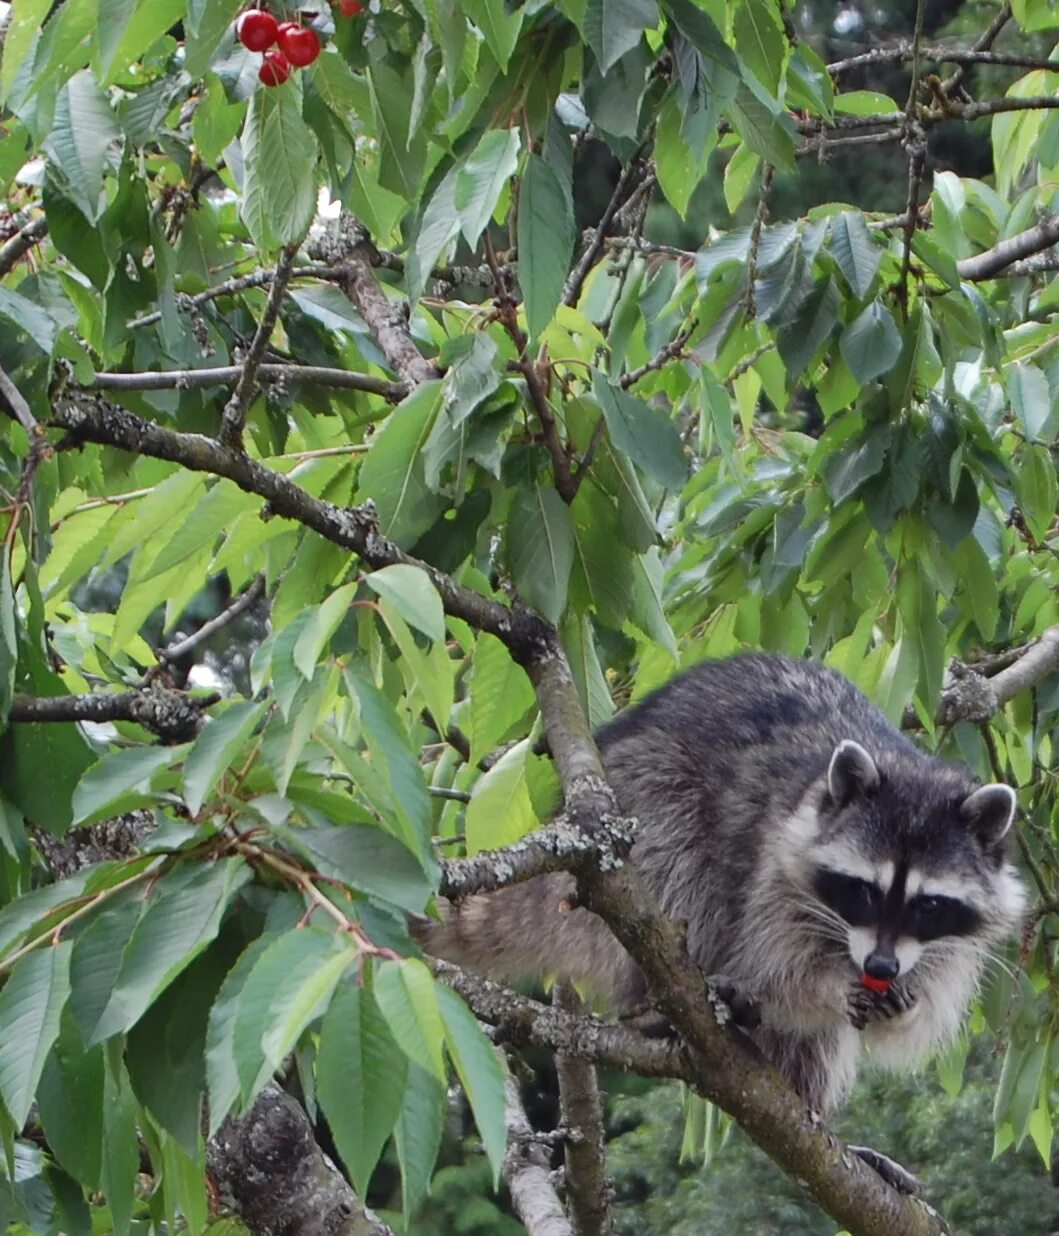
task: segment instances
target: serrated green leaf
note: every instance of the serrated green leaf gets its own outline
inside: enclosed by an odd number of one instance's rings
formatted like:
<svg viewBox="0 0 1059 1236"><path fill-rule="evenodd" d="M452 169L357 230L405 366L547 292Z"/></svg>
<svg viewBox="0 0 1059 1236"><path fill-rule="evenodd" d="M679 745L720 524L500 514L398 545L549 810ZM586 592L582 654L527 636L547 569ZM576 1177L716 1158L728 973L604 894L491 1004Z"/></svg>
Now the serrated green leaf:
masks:
<svg viewBox="0 0 1059 1236"><path fill-rule="evenodd" d="M114 1236L127 1236L131 1229L136 1182L140 1164L136 1117L136 1105L121 1054L120 1044L110 1044L104 1051L105 1069L104 1086L101 1188L110 1210Z"/></svg>
<svg viewBox="0 0 1059 1236"><path fill-rule="evenodd" d="M485 1036L474 1017L456 993L442 986L437 986L436 993L444 1024L446 1046L471 1107L488 1158L493 1171L494 1189L498 1183L507 1141L505 1117L505 1072L496 1048Z"/></svg>
<svg viewBox="0 0 1059 1236"><path fill-rule="evenodd" d="M298 92L286 86L282 89L258 90L252 97L241 139L244 167L241 212L255 244L261 250L269 251L301 240L313 219L317 200L317 182L316 167L318 148L315 135L302 118Z"/></svg>
<svg viewBox="0 0 1059 1236"><path fill-rule="evenodd" d="M503 739L514 724L534 706L536 697L525 671L515 662L504 644L492 635L482 633L476 642L470 682L470 731L471 747L469 763L475 765Z"/></svg>
<svg viewBox="0 0 1059 1236"><path fill-rule="evenodd" d="M253 877L245 861L235 856L218 860L210 866L189 864L177 868L158 881L125 949L111 995L92 1036L92 1042L102 1041L131 1027L166 986L215 938L226 908L239 889Z"/></svg>
<svg viewBox="0 0 1059 1236"><path fill-rule="evenodd" d="M324 649L346 616L357 588L356 583L350 583L337 589L323 602L312 610L312 617L299 627L293 646L293 663L307 681L312 679Z"/></svg>
<svg viewBox="0 0 1059 1236"><path fill-rule="evenodd" d="M59 1032L61 1013L70 992L69 971L72 945L65 940L56 945L36 949L21 959L12 970L0 993L0 1093L7 1111L17 1127L21 1128L28 1116L46 1058Z"/></svg>
<svg viewBox="0 0 1059 1236"><path fill-rule="evenodd" d="M498 848L516 841L539 826L540 822L534 810L527 779L527 762L530 756L529 739L523 739L512 747L476 781L466 811L465 824L467 850L469 854Z"/></svg>
<svg viewBox="0 0 1059 1236"><path fill-rule="evenodd" d="M0 317L5 318L28 336L31 340L48 353L52 353L56 345L59 328L59 323L47 310L19 293L8 288L0 287Z"/></svg>
<svg viewBox="0 0 1059 1236"><path fill-rule="evenodd" d="M189 811L194 817L234 759L241 751L268 707L267 702L235 701L222 711L214 713L207 718L203 729L190 748L183 768L184 798Z"/></svg>
<svg viewBox="0 0 1059 1236"><path fill-rule="evenodd" d="M1005 367L1003 375L1004 386L1011 401L1012 407L1028 439L1033 441L1045 436L1042 432L1054 417L1047 376L1035 365L1028 362L1016 362Z"/></svg>
<svg viewBox="0 0 1059 1236"><path fill-rule="evenodd" d="M151 778L155 772L178 761L184 752L184 747L143 747L112 751L105 755L88 769L79 781L73 796L73 823L77 825L95 818L131 793L140 794L147 793Z"/></svg>
<svg viewBox="0 0 1059 1236"><path fill-rule="evenodd" d="M518 248L522 258L519 265L519 281L524 299L528 330L531 340L535 339L551 320L562 295L569 268L576 235L573 207L568 189L541 156L531 153L528 158L519 193L518 220Z"/></svg>
<svg viewBox="0 0 1059 1236"><path fill-rule="evenodd" d="M102 1046L85 1050L69 1002L61 1015L59 1034L45 1063L37 1090L38 1110L49 1148L59 1163L87 1189L99 1189L102 1158L104 1067Z"/></svg>
<svg viewBox="0 0 1059 1236"><path fill-rule="evenodd" d="M536 484L530 489L520 489L515 496L505 532L505 555L517 589L522 599L540 611L549 621L557 622L565 609L574 551L573 524L569 509L553 488Z"/></svg>
<svg viewBox="0 0 1059 1236"><path fill-rule="evenodd" d="M411 958L396 962L384 961L377 967L373 992L379 1008L393 1037L410 1061L426 1071L442 1083L445 1078L443 1051L444 1031L434 979L425 965L417 959Z"/></svg>
<svg viewBox="0 0 1059 1236"><path fill-rule="evenodd" d="M830 224L828 249L833 255L844 278L857 298L862 299L868 295L875 280L883 255L883 248L873 241L862 215L858 212L846 211L831 219Z"/></svg>
<svg viewBox="0 0 1059 1236"><path fill-rule="evenodd" d="M770 93L776 94L779 88L787 45L777 14L777 8L766 0L741 0L736 10L733 25L736 49L747 66Z"/></svg>
<svg viewBox="0 0 1059 1236"><path fill-rule="evenodd" d="M344 983L336 992L322 1023L317 1059L318 1097L339 1151L359 1195L364 1196L386 1140L391 1135L402 1107L409 1061L395 1043L369 988Z"/></svg>
<svg viewBox="0 0 1059 1236"><path fill-rule="evenodd" d="M412 689L420 691L434 721L442 733L446 732L454 700L455 680L453 664L442 642L434 642L426 652L418 645L410 628L392 601L383 596L378 603L379 612L401 654L401 668Z"/></svg>
<svg viewBox="0 0 1059 1236"><path fill-rule="evenodd" d="M403 1106L394 1131L395 1140L402 1177L402 1205L406 1220L415 1213L429 1189L431 1176L440 1146L445 1114L446 1085L431 1072L410 1061L408 1067Z"/></svg>
<svg viewBox="0 0 1059 1236"><path fill-rule="evenodd" d="M443 641L445 637L445 621L442 601L428 574L422 568L404 564L395 564L364 575L364 582L379 595L390 601L407 623L423 633L431 640Z"/></svg>
<svg viewBox="0 0 1059 1236"><path fill-rule="evenodd" d="M596 370L593 374L593 391L601 406L611 439L616 449L626 454L643 470L668 488L680 491L687 477L687 463L676 427L664 410L646 403L610 383Z"/></svg>
<svg viewBox="0 0 1059 1236"><path fill-rule="evenodd" d="M1048 448L1044 446L1032 446L1023 450L1017 479L1021 510L1032 533L1039 540L1043 540L1050 528L1054 519L1059 498L1059 480L1057 476L1055 463Z"/></svg>
<svg viewBox="0 0 1059 1236"><path fill-rule="evenodd" d="M375 438L359 473L358 500L374 500L379 516L380 528L386 535L399 542L410 543L429 528L443 507L441 499L427 488L424 470L423 451L441 405L443 387L441 382L428 382L421 385L392 412Z"/></svg>
<svg viewBox="0 0 1059 1236"><path fill-rule="evenodd" d="M889 371L900 355L902 340L891 311L878 301L872 301L842 332L839 345L842 357L857 380L863 384Z"/></svg>
<svg viewBox="0 0 1059 1236"><path fill-rule="evenodd" d="M219 44L243 6L241 0L188 0L186 24L186 68L193 77L199 77L205 72Z"/></svg>
<svg viewBox="0 0 1059 1236"><path fill-rule="evenodd" d="M103 192L104 176L112 155L112 147L122 141L123 133L107 98L90 71L83 70L74 74L60 91L56 102L54 126L46 144L46 150L53 167L70 199L74 202L90 224L96 225L107 204Z"/></svg>
<svg viewBox="0 0 1059 1236"><path fill-rule="evenodd" d="M264 952L275 942L275 938L265 935L256 939L244 950L224 981L210 1010L207 1027L206 1052L207 1081L209 1097L209 1135L213 1136L238 1100L241 1092L239 1070L235 1055L235 1026L240 1007L241 996L251 973Z"/></svg>
<svg viewBox="0 0 1059 1236"><path fill-rule="evenodd" d="M524 16L524 8L509 9L503 0L464 0L462 9L481 31L488 48L502 72L506 72L520 33Z"/></svg>
<svg viewBox="0 0 1059 1236"><path fill-rule="evenodd" d="M595 55L601 71L606 74L619 59L639 43L644 31L658 26L659 14L655 0L588 0L584 21L584 34Z"/></svg>
<svg viewBox="0 0 1059 1236"><path fill-rule="evenodd" d="M453 203L459 218L460 229L467 244L473 249L490 220L509 179L517 170L521 139L518 128L487 131L457 172Z"/></svg>

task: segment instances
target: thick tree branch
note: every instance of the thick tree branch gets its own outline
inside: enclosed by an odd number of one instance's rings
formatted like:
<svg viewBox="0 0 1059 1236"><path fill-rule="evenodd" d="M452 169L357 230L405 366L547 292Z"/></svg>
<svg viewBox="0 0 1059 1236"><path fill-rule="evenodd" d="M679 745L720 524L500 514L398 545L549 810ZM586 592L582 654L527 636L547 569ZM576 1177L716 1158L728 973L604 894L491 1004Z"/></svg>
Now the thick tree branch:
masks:
<svg viewBox="0 0 1059 1236"><path fill-rule="evenodd" d="M312 1128L302 1108L276 1086L267 1087L244 1118L226 1120L207 1148L208 1171L224 1204L241 1218L255 1236L393 1236L392 1230L363 1205L334 1165L326 1158L314 1140Z"/></svg>
<svg viewBox="0 0 1059 1236"><path fill-rule="evenodd" d="M337 235L330 235L316 245L313 256L321 256L327 264L341 270L341 286L365 322L395 372L413 386L439 376L437 368L423 356L411 335L407 307L403 302L391 300L383 290L375 274L375 267L381 265L381 259L366 229L348 212L343 211L339 219Z"/></svg>
<svg viewBox="0 0 1059 1236"><path fill-rule="evenodd" d="M204 721L203 712L222 697L215 694L202 697L192 697L177 691L155 687L149 690L139 690L117 693L38 697L15 695L8 718L12 723L105 722L124 721L137 723L167 741L177 743L191 740L200 732Z"/></svg>

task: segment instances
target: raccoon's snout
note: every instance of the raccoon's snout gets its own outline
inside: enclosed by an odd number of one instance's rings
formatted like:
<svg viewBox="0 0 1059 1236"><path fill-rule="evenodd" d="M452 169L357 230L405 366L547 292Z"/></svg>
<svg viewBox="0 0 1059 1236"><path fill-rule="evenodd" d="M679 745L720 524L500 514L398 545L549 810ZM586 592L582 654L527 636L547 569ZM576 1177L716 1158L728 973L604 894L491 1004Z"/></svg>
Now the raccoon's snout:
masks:
<svg viewBox="0 0 1059 1236"><path fill-rule="evenodd" d="M900 963L897 957L892 953L875 950L866 957L863 965L864 973L872 978L885 981L893 981L897 976L900 970Z"/></svg>

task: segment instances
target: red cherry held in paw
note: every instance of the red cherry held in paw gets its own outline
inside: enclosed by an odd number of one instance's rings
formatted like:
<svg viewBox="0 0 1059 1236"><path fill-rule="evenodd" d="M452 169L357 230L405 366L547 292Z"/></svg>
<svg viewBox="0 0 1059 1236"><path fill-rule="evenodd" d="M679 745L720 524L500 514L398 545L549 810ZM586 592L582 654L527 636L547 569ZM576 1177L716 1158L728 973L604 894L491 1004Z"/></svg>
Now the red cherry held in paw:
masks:
<svg viewBox="0 0 1059 1236"><path fill-rule="evenodd" d="M861 982L864 987L876 993L885 993L891 985L890 980L876 978L866 973L862 973L861 978Z"/></svg>
<svg viewBox="0 0 1059 1236"><path fill-rule="evenodd" d="M236 30L238 39L249 51L263 51L276 42L279 27L277 21L270 13L257 9L249 9L242 13L237 22Z"/></svg>
<svg viewBox="0 0 1059 1236"><path fill-rule="evenodd" d="M291 66L286 57L280 52L266 52L264 61L259 70L259 79L265 86L272 87L284 84L290 76Z"/></svg>
<svg viewBox="0 0 1059 1236"><path fill-rule="evenodd" d="M312 63L319 55L321 48L319 37L313 29L301 26L293 22L285 22L278 27L277 42L290 64L297 67L304 67Z"/></svg>

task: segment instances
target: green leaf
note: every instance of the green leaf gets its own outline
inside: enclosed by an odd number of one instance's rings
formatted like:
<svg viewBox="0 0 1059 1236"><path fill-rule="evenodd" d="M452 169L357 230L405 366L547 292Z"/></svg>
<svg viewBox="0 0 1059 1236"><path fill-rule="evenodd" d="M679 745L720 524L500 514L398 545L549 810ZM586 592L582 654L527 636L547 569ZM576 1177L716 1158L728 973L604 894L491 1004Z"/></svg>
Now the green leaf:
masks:
<svg viewBox="0 0 1059 1236"><path fill-rule="evenodd" d="M313 678L324 649L347 615L357 588L356 582L338 588L323 602L312 610L312 617L300 627L293 648L293 663L308 682Z"/></svg>
<svg viewBox="0 0 1059 1236"><path fill-rule="evenodd" d="M882 468L890 433L885 426L875 426L860 439L835 448L828 459L824 469L824 479L828 494L834 504L838 505L854 494Z"/></svg>
<svg viewBox="0 0 1059 1236"><path fill-rule="evenodd" d="M590 479L584 479L570 508L574 523L575 557L571 594L574 607L581 610L591 606L604 624L616 630L621 629L629 613L633 592L633 553L623 545L617 508L611 499Z"/></svg>
<svg viewBox="0 0 1059 1236"><path fill-rule="evenodd" d="M1047 376L1035 365L1028 362L1016 362L1004 367L1003 382L1014 411L1028 439L1034 441L1051 435L1051 431L1045 434L1045 428L1054 418Z"/></svg>
<svg viewBox="0 0 1059 1236"><path fill-rule="evenodd" d="M493 1185L497 1188L507 1141L505 1118L505 1072L496 1048L485 1036L474 1017L456 993L443 986L437 986L437 997L444 1024L446 1046L471 1107L488 1158L493 1170Z"/></svg>
<svg viewBox="0 0 1059 1236"><path fill-rule="evenodd" d="M434 192L422 216L406 268L406 287L409 300L414 303L418 300L431 276L431 271L444 250L459 235L460 223L456 203L458 172L454 167L442 180Z"/></svg>
<svg viewBox="0 0 1059 1236"><path fill-rule="evenodd" d="M536 703L535 693L525 671L514 660L503 643L492 635L480 634L476 643L470 682L470 764L475 765L507 735L509 731Z"/></svg>
<svg viewBox="0 0 1059 1236"><path fill-rule="evenodd" d="M320 874L339 881L358 891L383 899L412 912L421 911L435 886L416 856L408 847L379 827L343 822L325 827L299 828L278 828L274 831L295 851L306 857Z"/></svg>
<svg viewBox="0 0 1059 1236"><path fill-rule="evenodd" d="M652 29L659 24L659 13L655 0L588 0L584 21L584 33L602 72L606 74L618 60L639 43L644 30Z"/></svg>
<svg viewBox="0 0 1059 1236"><path fill-rule="evenodd" d="M970 604L970 611L983 640L988 644L993 640L999 617L999 600L997 584L992 567L984 551L973 537L967 537L958 548L957 557L960 580Z"/></svg>
<svg viewBox="0 0 1059 1236"><path fill-rule="evenodd" d="M737 89L735 97L726 109L736 130L745 143L765 162L785 171L794 173L794 126L788 114L757 84L756 79L749 77Z"/></svg>
<svg viewBox="0 0 1059 1236"><path fill-rule="evenodd" d="M130 1028L173 979L216 937L224 912L239 889L253 877L244 859L232 856L207 866L188 864L177 868L158 881L126 946L111 995L91 1038L96 1043Z"/></svg>
<svg viewBox="0 0 1059 1236"><path fill-rule="evenodd" d="M1032 446L1023 450L1017 479L1021 510L1032 533L1039 541L1047 535L1055 517L1059 488L1055 465L1047 446Z"/></svg>
<svg viewBox="0 0 1059 1236"><path fill-rule="evenodd" d="M269 705L265 702L236 701L206 719L204 727L188 753L183 772L185 802L191 815L196 815L236 756L240 753Z"/></svg>
<svg viewBox="0 0 1059 1236"><path fill-rule="evenodd" d="M373 107L380 151L379 181L382 187L410 201L416 201L420 193L425 157L425 144L421 135L411 129L412 101L415 92L408 73L401 74L387 60L374 60L367 73Z"/></svg>
<svg viewBox="0 0 1059 1236"><path fill-rule="evenodd" d="M271 941L255 960L236 994L226 983L218 997L218 1005L234 997L236 1004L229 1040L237 1071L242 1109L246 1109L264 1086L279 1062L273 1053L294 1034L294 1042L321 1002L329 996L344 969L356 956L350 944L331 931L310 926L288 931ZM208 1043L208 1066L219 1050L221 1035L231 1014L226 1008L224 1018L211 1016ZM211 1102L216 1071L216 1065L210 1072ZM219 1079L225 1098L228 1079L224 1075Z"/></svg>
<svg viewBox="0 0 1059 1236"><path fill-rule="evenodd" d="M473 249L489 223L509 179L517 170L521 139L518 128L487 131L456 173L454 205L459 218L460 229L467 244Z"/></svg>
<svg viewBox="0 0 1059 1236"><path fill-rule="evenodd" d="M375 438L359 473L358 500L374 500L383 534L401 543L412 543L432 525L443 505L441 499L426 486L423 458L423 451L441 404L443 384L434 381L423 383L392 412Z"/></svg>
<svg viewBox="0 0 1059 1236"><path fill-rule="evenodd" d="M434 979L425 965L417 959L410 958L395 962L385 961L378 966L375 977L374 993L379 1008L393 1037L409 1060L442 1082L446 1079L442 1052L444 1031Z"/></svg>
<svg viewBox="0 0 1059 1236"><path fill-rule="evenodd" d="M744 62L768 91L774 95L778 93L787 46L775 6L766 0L741 0L736 11L733 25L736 49Z"/></svg>
<svg viewBox="0 0 1059 1236"><path fill-rule="evenodd" d="M242 0L188 0L187 15L185 23L186 41L186 68L192 77L200 77L208 67L215 51L243 6ZM214 92L210 89L200 103L200 108L207 105Z"/></svg>
<svg viewBox="0 0 1059 1236"><path fill-rule="evenodd" d="M463 0L462 9L481 32L488 48L502 72L506 72L520 33L524 16L524 8L509 9L503 0Z"/></svg>
<svg viewBox="0 0 1059 1236"><path fill-rule="evenodd" d="M516 493L505 531L505 556L519 594L524 601L540 611L549 621L557 622L566 608L568 587L574 552L573 524L569 509L553 488L536 484L531 488L522 488Z"/></svg>
<svg viewBox="0 0 1059 1236"><path fill-rule="evenodd" d="M872 240L862 214L858 212L848 211L835 216L830 221L828 249L834 257L840 271L856 297L861 300L868 295L874 283L882 258L884 250Z"/></svg>
<svg viewBox="0 0 1059 1236"><path fill-rule="evenodd" d="M209 1135L213 1136L238 1100L241 1092L239 1068L235 1058L235 1027L244 988L259 959L275 941L275 937L264 935L253 941L241 955L222 984L209 1012L206 1043L206 1063L209 1100ZM291 938L300 938L300 933L290 933Z"/></svg>
<svg viewBox="0 0 1059 1236"><path fill-rule="evenodd" d="M446 1106L446 1084L431 1072L410 1061L408 1067L404 1103L395 1130L395 1139L402 1176L402 1202L406 1220L416 1211L429 1189L431 1175L441 1142Z"/></svg>
<svg viewBox="0 0 1059 1236"><path fill-rule="evenodd" d="M21 330L34 342L49 354L54 351L58 337L59 323L48 311L19 293L7 288L0 287L0 317L5 318Z"/></svg>
<svg viewBox="0 0 1059 1236"><path fill-rule="evenodd" d="M184 747L142 747L113 751L105 755L88 769L79 782L73 796L73 824L78 825L97 818L131 793L144 794L148 792L150 781L154 773L177 762L185 751Z"/></svg>
<svg viewBox="0 0 1059 1236"><path fill-rule="evenodd" d="M357 1192L364 1197L385 1142L392 1133L403 1104L409 1062L394 1041L369 988L348 983L339 987L323 1020L318 1048L316 1073L319 1102Z"/></svg>
<svg viewBox="0 0 1059 1236"><path fill-rule="evenodd" d="M144 909L143 890L135 885L111 897L106 906L106 912L96 914L87 928L78 937L75 943L71 967L72 990L70 1004L82 1039L87 1043L92 1042L101 1016L109 1001L117 974L121 966L123 952Z"/></svg>
<svg viewBox="0 0 1059 1236"><path fill-rule="evenodd" d="M83 70L74 74L60 91L56 102L55 123L45 148L55 173L63 185L65 192L91 224L96 224L107 204L103 191L104 176L112 156L111 146L122 142L123 133L107 98L90 71Z"/></svg>
<svg viewBox="0 0 1059 1236"><path fill-rule="evenodd" d="M843 331L839 344L841 355L858 382L864 384L890 370L900 355L902 344L901 336L890 310L877 301L873 301Z"/></svg>
<svg viewBox="0 0 1059 1236"><path fill-rule="evenodd" d="M62 1014L58 1036L46 1061L37 1090L37 1103L48 1146L60 1164L88 1189L99 1189L102 1160L104 1067L102 1046L85 1049L69 1002Z"/></svg>
<svg viewBox="0 0 1059 1236"><path fill-rule="evenodd" d="M562 295L576 238L576 229L570 192L542 156L531 153L528 158L519 193L518 222L519 282L523 293L528 331L532 342L550 322Z"/></svg>
<svg viewBox="0 0 1059 1236"><path fill-rule="evenodd" d="M539 826L540 822L533 807L527 776L527 763L530 756L528 737L515 744L476 781L466 811L465 824L467 852L472 854L511 844Z"/></svg>
<svg viewBox="0 0 1059 1236"><path fill-rule="evenodd" d="M4 554L0 572L0 723L6 724L13 698L18 658L18 646L16 608L11 582L9 554Z"/></svg>
<svg viewBox="0 0 1059 1236"><path fill-rule="evenodd" d="M593 371L593 391L601 406L614 447L627 455L644 471L669 489L681 490L687 477L687 462L676 427L663 409L647 403L611 384L597 371Z"/></svg>
<svg viewBox="0 0 1059 1236"><path fill-rule="evenodd" d="M316 168L318 149L315 135L302 118L299 94L294 88L260 89L252 96L241 140L244 165L241 212L255 245L267 252L301 240L313 219L317 201L317 181Z"/></svg>
<svg viewBox="0 0 1059 1236"><path fill-rule="evenodd" d="M70 992L69 970L72 945L65 941L56 945L38 948L24 957L15 965L0 994L0 1093L7 1111L18 1128L22 1127L28 1116L46 1058L59 1033L61 1012Z"/></svg>
<svg viewBox="0 0 1059 1236"><path fill-rule="evenodd" d="M426 652L419 646L409 626L392 602L384 596L378 604L379 612L400 652L402 671L412 690L419 689L435 723L443 734L447 730L453 703L455 680L453 665L442 642L435 642Z"/></svg>
<svg viewBox="0 0 1059 1236"><path fill-rule="evenodd" d="M442 601L428 574L422 568L404 564L395 564L364 575L364 582L379 595L389 600L409 625L413 626L432 640L443 641L445 637L445 621Z"/></svg>
<svg viewBox="0 0 1059 1236"><path fill-rule="evenodd" d="M127 1236L131 1228L136 1182L140 1164L136 1117L136 1105L121 1054L120 1043L108 1045L104 1053L105 1064L103 1114L103 1147L101 1177L101 1187L110 1210L114 1236Z"/></svg>

